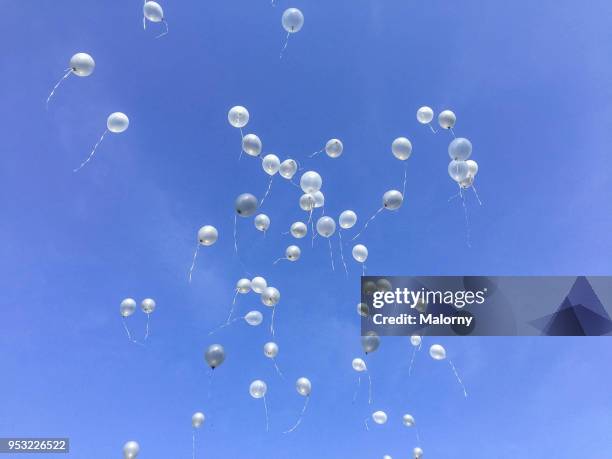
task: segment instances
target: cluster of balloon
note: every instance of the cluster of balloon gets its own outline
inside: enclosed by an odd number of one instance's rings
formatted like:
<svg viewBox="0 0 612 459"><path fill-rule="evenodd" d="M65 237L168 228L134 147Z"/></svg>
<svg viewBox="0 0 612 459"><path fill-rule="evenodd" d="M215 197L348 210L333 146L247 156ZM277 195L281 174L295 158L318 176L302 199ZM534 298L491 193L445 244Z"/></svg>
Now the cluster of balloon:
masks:
<svg viewBox="0 0 612 459"><path fill-rule="evenodd" d="M407 180L407 164L405 161L409 159L411 155L412 151L412 145L409 139L403 137L399 137L394 140L391 147L393 155L398 159L405 162L404 172L404 176L402 192L402 197L405 193L406 186Z"/></svg>
<svg viewBox="0 0 612 459"><path fill-rule="evenodd" d="M430 346L429 353L433 360L440 361L445 360L447 357L445 348L441 345L437 344ZM457 380L463 391L464 397L468 396L466 389L454 365L450 359L447 359Z"/></svg>
<svg viewBox="0 0 612 459"><path fill-rule="evenodd" d="M288 434L292 432L298 428L302 421L306 411L312 390L312 386L310 380L305 377L300 377L296 382L296 389L299 395L303 396L305 399L303 407L301 412L296 423L288 430L282 433Z"/></svg>
<svg viewBox="0 0 612 459"><path fill-rule="evenodd" d="M387 414L383 411L378 410L372 413L371 417L375 424L379 425L383 425L387 423L388 418ZM369 431L369 426L368 424L369 418L364 419L365 428Z"/></svg>
<svg viewBox="0 0 612 459"><path fill-rule="evenodd" d="M344 256L342 236L342 230L347 230L353 228L357 221L357 215L354 211L350 210L344 210L339 216L338 220L340 228L338 232L339 240L339 245L341 258L345 271L346 275L348 275L348 271Z"/></svg>
<svg viewBox="0 0 612 459"><path fill-rule="evenodd" d="M241 106L234 106L229 110L228 115L228 120L230 125L235 128L239 129L242 143L244 137L242 129L244 127L248 124L250 116L248 111L245 107ZM242 155L244 145L242 145L239 157L239 160Z"/></svg>
<svg viewBox="0 0 612 459"><path fill-rule="evenodd" d="M314 246L314 241L315 235L312 216L314 209L319 207L323 207L324 203L324 196L320 190L322 186L322 177L315 171L306 171L300 178L300 187L304 193L299 200L299 204L301 209L309 213L309 218L307 222L311 224L312 240L312 246Z"/></svg>
<svg viewBox="0 0 612 459"><path fill-rule="evenodd" d="M192 264L189 271L188 276L189 283L191 283L193 271L194 271L197 257L200 246L204 246L206 247L211 246L217 242L218 238L218 233L217 229L213 226L209 225L205 225L198 230L197 238L197 242L196 249L194 253Z"/></svg>
<svg viewBox="0 0 612 459"><path fill-rule="evenodd" d="M140 451L140 447L138 443L135 441L129 441L124 444L123 449L123 453L124 459L136 459Z"/></svg>
<svg viewBox="0 0 612 459"><path fill-rule="evenodd" d="M355 401L361 384L361 373L366 373L368 377L369 384L368 395L368 404L372 404L372 382L370 373L368 371L366 364L364 360L360 358L355 358L352 362L352 367L358 374L358 386L353 398L353 402Z"/></svg>
<svg viewBox="0 0 612 459"><path fill-rule="evenodd" d="M410 342L413 347L413 352L408 372L408 373L410 377L413 366L416 354L417 351L421 349L422 343L422 337L419 335L415 334L410 337Z"/></svg>
<svg viewBox="0 0 612 459"><path fill-rule="evenodd" d="M255 214L259 206L258 200L253 194L247 193L243 193L238 196L235 201L235 206L234 229L234 246L236 254L238 254L237 231L237 217L247 218Z"/></svg>
<svg viewBox="0 0 612 459"><path fill-rule="evenodd" d="M326 144L324 148L313 153L309 157L311 158L325 151L328 156L333 159L337 158L341 156L343 152L343 144L341 140L333 138L329 140Z"/></svg>
<svg viewBox="0 0 612 459"><path fill-rule="evenodd" d="M263 350L265 357L271 359L273 363L276 370L280 377L284 379L284 377L277 364L276 359L279 352L279 347L277 343L273 342L268 342L264 344Z"/></svg>
<svg viewBox="0 0 612 459"><path fill-rule="evenodd" d="M107 127L93 148L86 160L81 163L80 166L73 170L73 172L77 172L93 159L97 149L108 132L117 134L122 133L128 129L129 123L129 118L124 113L120 112L114 112L109 115L107 119Z"/></svg>
<svg viewBox="0 0 612 459"><path fill-rule="evenodd" d="M250 395L255 399L263 399L266 419L266 431L269 431L269 425L268 412L267 405L265 397L267 390L267 385L264 381L260 380L255 380L250 383L249 391Z"/></svg>
<svg viewBox="0 0 612 459"><path fill-rule="evenodd" d="M125 319L133 315L136 310L137 305L135 300L131 298L125 298L120 304L120 314L122 318L122 322L128 338L132 343L142 345L142 343L133 338L130 332ZM147 316L146 329L144 339L146 341L149 335L149 330L150 314L156 309L156 302L152 299L148 298L141 301L141 309Z"/></svg>
<svg viewBox="0 0 612 459"><path fill-rule="evenodd" d="M280 59L282 59L284 51L285 51L288 45L290 35L298 32L302 29L304 22L304 18L303 14L299 9L295 8L289 8L284 11L282 18L282 25L287 33L286 39L282 49L280 53Z"/></svg>
<svg viewBox="0 0 612 459"><path fill-rule="evenodd" d="M192 426L193 430L192 435L192 446L193 458L195 459L196 455L196 431L199 430L205 421L205 414L201 412L197 412L192 415Z"/></svg>
<svg viewBox="0 0 612 459"><path fill-rule="evenodd" d="M84 53L77 53L72 56L69 62L69 67L65 70L65 74L60 79L53 88L46 101L46 105L47 109L51 99L62 82L72 74L82 77L86 77L91 75L95 68L95 62L91 55Z"/></svg>
<svg viewBox="0 0 612 459"><path fill-rule="evenodd" d="M380 212L381 212L385 209L389 211L396 211L402 206L404 197L402 192L395 190L389 190L383 194L382 201L382 205L366 222L363 228L358 234L354 236L352 240L357 239L367 228L370 222L374 220Z"/></svg>
<svg viewBox="0 0 612 459"><path fill-rule="evenodd" d="M155 37L159 38L169 33L168 22L165 19L163 10L160 4L152 0L145 0L143 7L143 28L146 29L146 22L147 20L153 23L163 23L165 27L165 31Z"/></svg>

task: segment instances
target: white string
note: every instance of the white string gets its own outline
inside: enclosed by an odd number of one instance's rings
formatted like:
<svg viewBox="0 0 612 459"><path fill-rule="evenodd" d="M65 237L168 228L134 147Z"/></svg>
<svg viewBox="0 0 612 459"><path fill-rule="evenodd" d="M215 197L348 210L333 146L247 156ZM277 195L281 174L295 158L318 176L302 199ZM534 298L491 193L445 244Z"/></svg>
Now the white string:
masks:
<svg viewBox="0 0 612 459"><path fill-rule="evenodd" d="M284 260L288 260L288 258L279 258L273 262L273 265L275 265L279 262Z"/></svg>
<svg viewBox="0 0 612 459"><path fill-rule="evenodd" d="M419 432L418 425L415 424L415 429L417 444L419 444L421 443L420 438Z"/></svg>
<svg viewBox="0 0 612 459"><path fill-rule="evenodd" d="M364 423L367 431L371 430L369 428L368 422L369 418L370 417L367 417L366 419L365 417Z"/></svg>
<svg viewBox="0 0 612 459"><path fill-rule="evenodd" d="M195 459L195 429L192 434L193 453L192 457Z"/></svg>
<svg viewBox="0 0 612 459"><path fill-rule="evenodd" d="M72 70L73 69L70 68L66 69L66 72L53 88L46 101L46 107L48 110L49 103L51 99L55 93L57 89L66 78L68 78L72 71Z"/></svg>
<svg viewBox="0 0 612 459"><path fill-rule="evenodd" d="M480 199L477 191L474 185L472 185L472 189L477 199L480 206L482 206L482 203Z"/></svg>
<svg viewBox="0 0 612 459"><path fill-rule="evenodd" d="M145 342L148 338L149 334L149 327L150 315L148 312L147 314L146 331L144 339Z"/></svg>
<svg viewBox="0 0 612 459"><path fill-rule="evenodd" d="M130 341L134 341L133 340L130 333L125 320L125 317L122 316L122 322L128 337Z"/></svg>
<svg viewBox="0 0 612 459"><path fill-rule="evenodd" d="M273 338L275 335L274 323L276 306L274 306L273 309L271 319L270 331Z"/></svg>
<svg viewBox="0 0 612 459"><path fill-rule="evenodd" d="M368 404L372 405L372 383L370 371L366 370L368 377L369 383L369 387L368 392L369 390Z"/></svg>
<svg viewBox="0 0 612 459"><path fill-rule="evenodd" d="M282 379L285 379L283 374L277 364L275 359L273 358L272 360L275 368L277 372Z"/></svg>
<svg viewBox="0 0 612 459"><path fill-rule="evenodd" d="M200 244L198 243L194 254L192 263L191 267L189 271L189 283L191 283L192 279L192 274L195 268L197 255L198 255L199 247Z"/></svg>
<svg viewBox="0 0 612 459"><path fill-rule="evenodd" d="M324 149L322 149L320 150L315 152L308 156L308 158L312 158L316 156L324 151Z"/></svg>
<svg viewBox="0 0 612 459"><path fill-rule="evenodd" d="M347 267L343 254L343 245L342 236L342 231L341 228L338 232L339 238L339 243L341 259L342 262L345 270L346 276L348 276L348 271Z"/></svg>
<svg viewBox="0 0 612 459"><path fill-rule="evenodd" d="M465 196L464 196L462 191L460 187L460 193L462 201L462 204L464 212L466 229L466 240L467 246L471 248L471 238L469 221L467 208L465 200Z"/></svg>
<svg viewBox="0 0 612 459"><path fill-rule="evenodd" d="M353 404L356 401L357 395L359 391L361 383L361 377L362 376L358 375L358 385L354 393L353 399L352 402Z"/></svg>
<svg viewBox="0 0 612 459"><path fill-rule="evenodd" d="M452 134L455 139L456 137L456 136L452 127L449 128L449 129Z"/></svg>
<svg viewBox="0 0 612 459"><path fill-rule="evenodd" d="M279 59L282 59L284 51L285 51L288 45L289 37L290 37L290 33L288 31L286 38L283 48L281 50Z"/></svg>
<svg viewBox="0 0 612 459"><path fill-rule="evenodd" d="M267 404L265 394L263 398L265 411L266 421L266 432L270 431L269 430L269 421Z"/></svg>
<svg viewBox="0 0 612 459"><path fill-rule="evenodd" d="M154 38L158 39L168 34L169 30L168 24L166 20L164 19L162 19L162 21L165 26L165 31Z"/></svg>
<svg viewBox="0 0 612 459"><path fill-rule="evenodd" d="M411 373L416 354L418 348L415 345L413 352L409 367L409 370L408 373L410 377Z"/></svg>
<svg viewBox="0 0 612 459"><path fill-rule="evenodd" d="M329 246L330 255L332 270L335 271L335 269L333 255L331 243L331 237L327 237Z"/></svg>
<svg viewBox="0 0 612 459"><path fill-rule="evenodd" d="M362 276L365 276L366 271L366 267L365 263L362 263Z"/></svg>
<svg viewBox="0 0 612 459"><path fill-rule="evenodd" d="M432 133L436 134L437 132L433 127L430 122L429 124L428 122L428 125L429 127L432 132Z"/></svg>
<svg viewBox="0 0 612 459"><path fill-rule="evenodd" d="M404 174L403 187L402 196L405 197L405 192L407 181L407 170L408 168L406 163L404 169Z"/></svg>
<svg viewBox="0 0 612 459"><path fill-rule="evenodd" d="M234 245L235 253L238 254L237 237L237 215L234 215L234 229L233 233L234 237Z"/></svg>
<svg viewBox="0 0 612 459"><path fill-rule="evenodd" d="M464 397L467 398L468 396L466 389L454 365L450 359L448 361L457 379L457 380L462 388L463 389Z"/></svg>
<svg viewBox="0 0 612 459"><path fill-rule="evenodd" d="M227 325L230 321L233 314L235 308L234 308L236 301L238 293L238 289L236 289L235 292L233 299L232 304L230 311L230 312L226 321L226 323Z"/></svg>
<svg viewBox="0 0 612 459"><path fill-rule="evenodd" d="M93 157L98 147L104 138L106 134L110 131L106 130L104 132L98 141L95 145L88 158L77 168L73 170L73 172L77 172L87 164Z"/></svg>
<svg viewBox="0 0 612 459"><path fill-rule="evenodd" d="M208 335L210 336L211 335L222 329L227 327L239 320L244 319L244 317L237 317L239 318L235 318L230 321L225 323L210 331Z"/></svg>
<svg viewBox="0 0 612 459"><path fill-rule="evenodd" d="M383 207L381 207L367 220L364 226L360 232L355 236L351 239L353 240L357 239L367 228L370 222L375 219L378 214L385 208Z"/></svg>
<svg viewBox="0 0 612 459"><path fill-rule="evenodd" d="M272 181L274 176L271 176L269 181L267 189L264 196L261 201L259 207L261 208L266 198L269 194L271 189Z"/></svg>
<svg viewBox="0 0 612 459"><path fill-rule="evenodd" d="M306 396L306 399L302 410L298 419L296 423L292 428L287 431L283 432L285 434L293 432L301 423L303 419L306 409L307 408L310 396Z"/></svg>

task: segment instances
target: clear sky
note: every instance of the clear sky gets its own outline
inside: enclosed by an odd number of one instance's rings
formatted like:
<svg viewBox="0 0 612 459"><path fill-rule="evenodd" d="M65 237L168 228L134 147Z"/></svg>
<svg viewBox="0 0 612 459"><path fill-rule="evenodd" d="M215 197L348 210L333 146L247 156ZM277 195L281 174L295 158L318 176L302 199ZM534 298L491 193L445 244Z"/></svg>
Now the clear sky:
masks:
<svg viewBox="0 0 612 459"><path fill-rule="evenodd" d="M352 404L357 380L350 361L361 354L357 313L360 267L350 259L348 279L338 267L338 238L333 239L337 271L331 271L326 241L302 241L302 260L271 265L292 241L282 233L305 214L298 207L299 190L277 176L263 210L273 221L265 240L248 219L237 222L242 265L232 252L233 200L241 192L263 195L268 180L256 158L238 160L240 136L227 122L227 110L236 103L248 107L252 118L245 131L259 134L266 152L294 158L322 174L327 213L334 217L347 207L357 211L361 224L379 207L383 191L401 186L403 167L390 153L391 140L403 134L413 141L404 206L397 214L381 213L361 239L369 248L368 273L385 275L486 274L610 274L612 101L612 3L603 0L481 1L279 1L275 8L267 0L163 2L171 33L156 41L156 25L143 32L141 0L5 1L2 5L0 188L0 300L1 436L70 436L75 459L119 458L124 441L138 440L142 458L191 458L191 414L200 409L208 416L199 438L199 458L209 458L409 458L416 443L415 432L402 426L401 415L409 411L416 418L426 458L541 458L612 457L612 343L611 339L505 338L441 338L471 394L465 400L448 366L431 360L422 351L409 378L410 345L407 338L386 339L368 361L374 384L374 404L368 408L364 389ZM434 134L414 120L417 107L452 108L458 116L456 134L471 138L480 170L476 183L484 205L467 195L472 247L467 247L463 211L447 172L449 132ZM240 322L210 338L207 332L227 317L235 282L247 272L263 275L283 294L276 314L278 363L288 380L281 380L261 351L268 338L269 312L254 294L238 298L240 314L256 308L267 314L265 324L256 330ZM145 348L128 343L117 311L121 299L155 297L149 342ZM44 101L73 53L90 52L98 64L92 77L67 79L46 112ZM124 134L107 136L94 160L77 174L73 173L105 128L106 117L115 110L127 113L132 123ZM201 250L192 285L186 282L198 227L212 223L221 232L217 245ZM306 26L291 39L283 60L278 57L285 35L279 22L284 7L302 8ZM310 405L301 427L290 436L281 433L295 422L303 401L292 386L298 376L308 376L314 385ZM224 344L228 359L216 372L211 388L202 352L213 341ZM267 380L271 431L266 434L263 404L247 394L250 381L259 378ZM334 136L345 142L342 158L306 158ZM366 432L362 421L377 408L389 413L389 423ZM140 311L127 321L139 339L144 334L145 316Z"/></svg>

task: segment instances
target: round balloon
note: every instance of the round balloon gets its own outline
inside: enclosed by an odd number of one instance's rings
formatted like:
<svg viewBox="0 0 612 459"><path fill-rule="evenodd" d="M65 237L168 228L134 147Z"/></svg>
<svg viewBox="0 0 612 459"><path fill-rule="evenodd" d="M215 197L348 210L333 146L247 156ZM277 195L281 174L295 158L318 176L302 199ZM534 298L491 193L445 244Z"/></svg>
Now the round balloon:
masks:
<svg viewBox="0 0 612 459"><path fill-rule="evenodd" d="M156 304L154 300L150 298L146 298L148 299L144 299L141 303L141 310L147 314L150 314L155 310L156 306Z"/></svg>
<svg viewBox="0 0 612 459"><path fill-rule="evenodd" d="M86 77L92 74L95 68L95 62L93 58L89 54L85 53L77 53L72 56L70 60L69 66L73 74L74 74L80 77Z"/></svg>
<svg viewBox="0 0 612 459"><path fill-rule="evenodd" d="M236 289L239 293L244 294L248 293L251 289L251 282L249 279L243 278L238 281L236 285Z"/></svg>
<svg viewBox="0 0 612 459"><path fill-rule="evenodd" d="M345 210L340 214L339 219L339 225L344 229L349 229L353 227L356 223L357 221L357 216L355 212L351 210Z"/></svg>
<svg viewBox="0 0 612 459"><path fill-rule="evenodd" d="M264 355L269 358L274 358L278 355L279 349L278 345L274 342L267 342L264 346Z"/></svg>
<svg viewBox="0 0 612 459"><path fill-rule="evenodd" d="M110 114L107 120L107 128L110 132L115 133L121 133L128 129L129 123L129 119L124 113L120 112L115 112Z"/></svg>
<svg viewBox="0 0 612 459"><path fill-rule="evenodd" d="M279 171L280 175L284 178L290 180L295 174L297 172L298 166L295 160L291 159L287 159L280 164Z"/></svg>
<svg viewBox="0 0 612 459"><path fill-rule="evenodd" d="M228 120L231 126L238 128L242 128L246 126L249 120L250 116L248 111L245 107L241 106L234 106L229 110L228 115Z"/></svg>
<svg viewBox="0 0 612 459"><path fill-rule="evenodd" d="M366 364L364 360L360 358L354 358L352 362L352 366L355 371L360 372L365 372L367 369Z"/></svg>
<svg viewBox="0 0 612 459"><path fill-rule="evenodd" d="M267 282L266 282L265 278L259 276L255 277L251 280L251 286L252 290L256 293L261 294L267 286Z"/></svg>
<svg viewBox="0 0 612 459"><path fill-rule="evenodd" d="M247 313L244 318L248 325L253 326L257 326L261 324L263 320L263 316L261 312L259 311L254 310Z"/></svg>
<svg viewBox="0 0 612 459"><path fill-rule="evenodd" d="M160 4L154 1L148 0L144 3L143 10L144 15L150 22L161 22L163 19L163 10Z"/></svg>
<svg viewBox="0 0 612 459"><path fill-rule="evenodd" d="M254 219L254 224L256 228L260 231L264 232L267 231L270 225L270 219L267 215L263 214L258 214Z"/></svg>
<svg viewBox="0 0 612 459"><path fill-rule="evenodd" d="M314 199L314 208L320 208L324 206L325 200L324 194L320 191L315 191L317 192L312 193L312 195Z"/></svg>
<svg viewBox="0 0 612 459"><path fill-rule="evenodd" d="M449 156L454 160L467 160L470 156L472 152L472 145L470 141L466 138L459 137L461 138L456 138L450 142L448 149Z"/></svg>
<svg viewBox="0 0 612 459"><path fill-rule="evenodd" d="M266 287L261 294L261 300L263 304L269 307L274 307L280 300L280 292L276 288L272 287Z"/></svg>
<svg viewBox="0 0 612 459"><path fill-rule="evenodd" d="M198 240L201 245L206 246L211 246L217 241L218 237L218 233L217 229L213 226L209 225L205 225L199 229L198 234Z"/></svg>
<svg viewBox="0 0 612 459"><path fill-rule="evenodd" d="M301 250L298 246L294 245L290 245L286 250L285 255L286 253L286 258L290 261L296 261L300 258L301 254Z"/></svg>
<svg viewBox="0 0 612 459"><path fill-rule="evenodd" d="M444 129L450 129L454 127L456 122L456 118L455 114L451 111L449 110L445 110L440 113L438 117L438 121L440 126Z"/></svg>
<svg viewBox="0 0 612 459"><path fill-rule="evenodd" d="M403 424L408 427L411 427L415 425L415 421L413 417L409 414L404 414L402 420Z"/></svg>
<svg viewBox="0 0 612 459"><path fill-rule="evenodd" d="M205 421L205 417L204 413L200 412L197 412L192 415L192 427L195 428L199 428L203 425Z"/></svg>
<svg viewBox="0 0 612 459"><path fill-rule="evenodd" d="M380 344L380 338L375 332L371 331L366 334L366 335L361 337L361 342L363 350L366 354L371 353L377 350Z"/></svg>
<svg viewBox="0 0 612 459"><path fill-rule="evenodd" d="M307 378L303 377L300 377L296 382L296 389L299 394L303 396L309 396L312 388L311 383Z"/></svg>
<svg viewBox="0 0 612 459"><path fill-rule="evenodd" d="M397 190L390 190L385 192L383 196L382 203L384 208L388 210L396 210L402 206L403 200L403 196L401 192Z"/></svg>
<svg viewBox="0 0 612 459"><path fill-rule="evenodd" d="M324 216L319 218L317 222L316 227L318 234L324 237L329 238L334 234L336 227L335 221L330 217Z"/></svg>
<svg viewBox="0 0 612 459"><path fill-rule="evenodd" d="M209 366L214 369L223 363L225 359L225 352L223 346L219 344L213 344L208 347L205 353L205 359Z"/></svg>
<svg viewBox="0 0 612 459"><path fill-rule="evenodd" d="M289 33L296 33L300 31L303 26L304 22L304 17L302 13L299 9L295 8L289 8L285 10L282 16L282 25L285 30Z"/></svg>
<svg viewBox="0 0 612 459"><path fill-rule="evenodd" d="M305 211L311 211L315 206L315 199L313 195L308 193L301 195L299 202L300 208Z"/></svg>
<svg viewBox="0 0 612 459"><path fill-rule="evenodd" d="M255 399L259 399L264 397L267 391L267 386L265 382L261 380L255 380L250 384L249 391L250 395Z"/></svg>
<svg viewBox="0 0 612 459"><path fill-rule="evenodd" d="M268 154L263 158L262 162L262 166L264 170L268 175L273 176L279 171L280 167L280 160L276 155L272 154Z"/></svg>
<svg viewBox="0 0 612 459"><path fill-rule="evenodd" d="M400 160L407 160L411 155L412 149L412 145L409 139L403 137L399 137L394 140L391 147L393 155Z"/></svg>
<svg viewBox="0 0 612 459"><path fill-rule="evenodd" d="M300 185L304 193L314 193L315 191L319 191L322 185L322 178L317 172L313 171L308 171L301 175Z"/></svg>
<svg viewBox="0 0 612 459"><path fill-rule="evenodd" d="M423 451L421 448L417 447L413 449L413 455L414 459L421 459L423 456Z"/></svg>
<svg viewBox="0 0 612 459"><path fill-rule="evenodd" d="M453 160L448 164L448 172L450 176L455 182L460 183L468 177L469 173L469 168L465 161Z"/></svg>
<svg viewBox="0 0 612 459"><path fill-rule="evenodd" d="M135 300L131 298L126 298L121 302L120 307L120 313L122 317L128 317L132 315L135 311L137 305Z"/></svg>
<svg viewBox="0 0 612 459"><path fill-rule="evenodd" d="M123 445L123 453L124 459L135 459L138 455L140 451L140 449L139 444L135 441L129 441Z"/></svg>
<svg viewBox="0 0 612 459"><path fill-rule="evenodd" d="M415 334L410 337L410 341L412 346L416 347L420 346L422 341L422 337L418 335Z"/></svg>
<svg viewBox="0 0 612 459"><path fill-rule="evenodd" d="M368 250L366 246L361 244L358 244L353 247L352 251L352 255L354 259L358 262L363 263L367 260L368 256Z"/></svg>
<svg viewBox="0 0 612 459"><path fill-rule="evenodd" d="M446 357L446 352L443 346L442 346L438 344L435 344L430 347L429 352L431 357L435 360L444 360Z"/></svg>
<svg viewBox="0 0 612 459"><path fill-rule="evenodd" d="M357 306L357 311L360 316L364 317L368 317L369 315L369 308L367 304L365 303L359 303Z"/></svg>
<svg viewBox="0 0 612 459"><path fill-rule="evenodd" d="M459 183L462 189L466 189L472 186L474 181L474 177L470 175L468 175L465 179L460 182Z"/></svg>
<svg viewBox="0 0 612 459"><path fill-rule="evenodd" d="M244 152L251 156L257 157L261 154L262 148L262 143L258 136L254 134L248 134L243 137L242 142L242 148Z"/></svg>
<svg viewBox="0 0 612 459"><path fill-rule="evenodd" d="M332 158L336 158L340 156L343 152L343 146L342 142L338 139L331 139L326 143L325 150L327 155Z"/></svg>
<svg viewBox="0 0 612 459"><path fill-rule="evenodd" d="M377 411L372 414L372 419L373 419L375 423L381 425L386 423L388 418L386 413L383 411Z"/></svg>
<svg viewBox="0 0 612 459"><path fill-rule="evenodd" d="M431 122L434 116L434 112L431 108L427 106L422 106L424 107L419 108L416 115L418 122L422 124L427 124Z"/></svg>
<svg viewBox="0 0 612 459"><path fill-rule="evenodd" d="M293 223L290 228L290 232L293 237L297 239L300 239L305 237L307 233L307 225L300 221Z"/></svg>
<svg viewBox="0 0 612 459"><path fill-rule="evenodd" d="M242 217L248 217L253 215L256 211L258 207L258 202L257 198L253 195L249 193L243 193L238 196L235 201L235 209L238 215Z"/></svg>
<svg viewBox="0 0 612 459"><path fill-rule="evenodd" d="M476 161L470 159L466 161L467 167L468 165L469 174L471 177L475 177L477 175L478 171L478 165Z"/></svg>

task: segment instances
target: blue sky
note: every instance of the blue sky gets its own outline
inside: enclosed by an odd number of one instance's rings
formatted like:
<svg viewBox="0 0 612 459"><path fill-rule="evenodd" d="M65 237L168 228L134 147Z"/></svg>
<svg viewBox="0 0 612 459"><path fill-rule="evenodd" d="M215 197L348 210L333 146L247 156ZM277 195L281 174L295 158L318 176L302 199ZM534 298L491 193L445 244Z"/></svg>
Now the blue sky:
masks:
<svg viewBox="0 0 612 459"><path fill-rule="evenodd" d="M356 382L350 359L361 354L357 313L359 267L350 259L348 280L340 270L330 271L328 246L319 239L312 250L305 241L300 262L271 265L291 241L280 233L305 214L297 207L299 191L277 176L263 209L273 221L265 240L246 219L237 222L242 261L250 273L264 275L283 295L277 314L278 363L289 380L281 380L261 351L269 336L267 324L254 330L240 322L210 338L207 332L226 318L236 280L246 273L232 252L233 199L242 191L262 196L268 180L255 158L238 159L240 135L227 124L227 109L244 104L252 115L247 131L261 136L265 152L293 158L321 173L329 216L352 207L363 221L379 207L383 191L401 186L403 167L390 153L391 140L403 134L413 141L404 206L397 214L382 213L361 239L370 249L369 274L608 274L612 248L611 171L612 65L612 4L603 1L421 2L357 0L350 2L265 1L163 2L171 33L159 40L141 28L142 2L76 0L27 2L10 0L3 3L1 80L0 205L2 325L0 433L4 436L69 436L74 458L119 458L124 441L139 440L142 458L191 458L191 413L201 409L209 418L200 433L200 457L307 458L407 458L416 444L414 433L401 425L401 414L411 412L417 421L426 458L612 457L611 344L608 339L441 338L471 393L465 401L449 369L419 354L411 378L407 373L411 350L407 338L387 339L368 362L374 381L374 405L390 414L389 424L366 432L362 421L371 411L363 394L351 404ZM437 111L451 107L458 116L456 133L471 138L480 168L477 184L484 206L468 196L472 246L467 248L461 203L447 200L456 190L447 174L449 133L432 134L414 120L417 107L427 104ZM143 348L128 343L117 312L120 300L126 297L157 299L149 344ZM74 52L92 53L98 66L91 78L68 78L46 112L44 101ZM109 112L125 111L132 120L128 132L106 137L94 161L77 174L73 173L103 131ZM212 223L221 231L218 244L201 251L192 285L186 283L198 227ZM285 35L279 23L283 8L301 7L306 19L303 31L292 37L282 62L278 57ZM302 426L290 436L280 433L294 423L303 401L292 384L301 375L313 381L312 401ZM202 352L213 341L225 345L228 359L216 372L211 391ZM266 434L263 404L247 395L251 379L267 380L271 430ZM340 159L305 159L333 136L342 139L346 150ZM265 310L254 294L239 298L238 311ZM142 337L146 322L140 312L129 319L130 328Z"/></svg>

